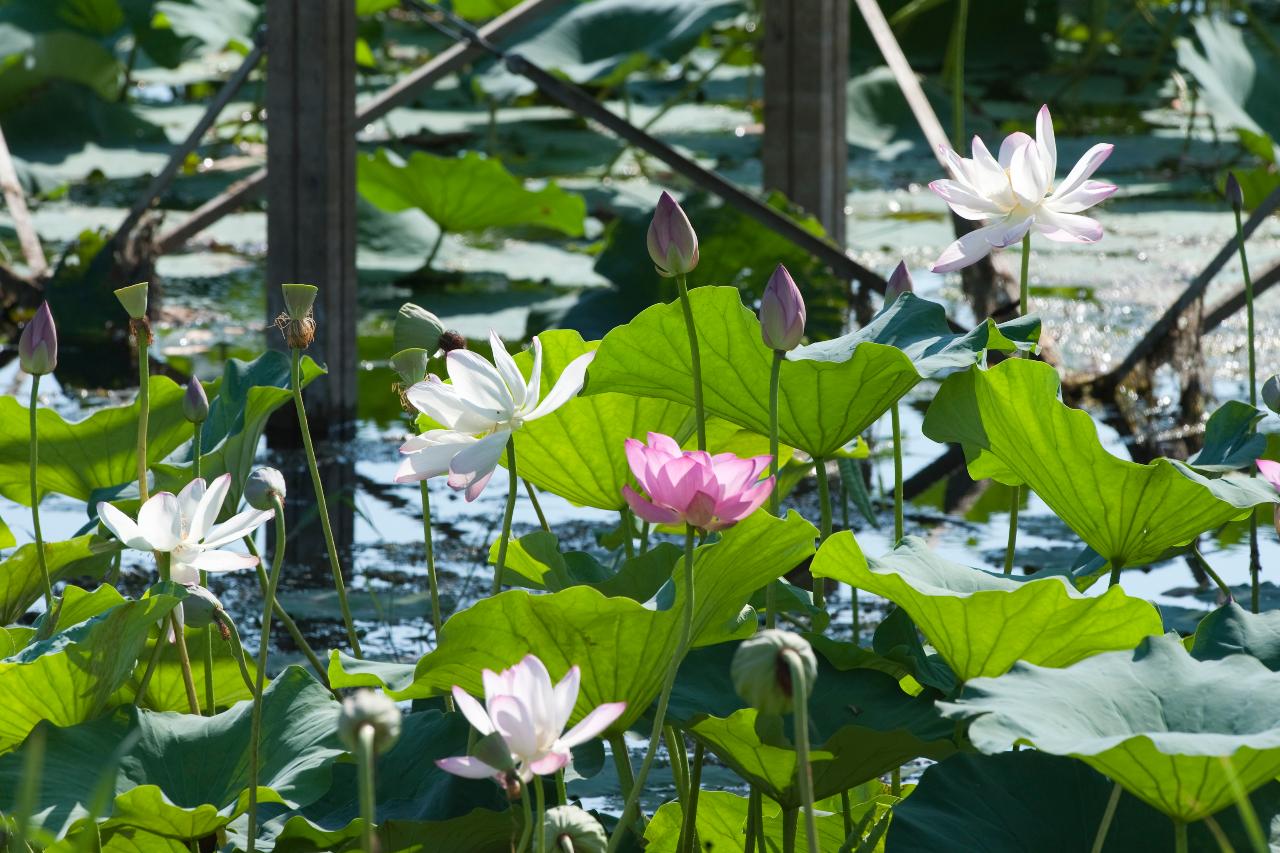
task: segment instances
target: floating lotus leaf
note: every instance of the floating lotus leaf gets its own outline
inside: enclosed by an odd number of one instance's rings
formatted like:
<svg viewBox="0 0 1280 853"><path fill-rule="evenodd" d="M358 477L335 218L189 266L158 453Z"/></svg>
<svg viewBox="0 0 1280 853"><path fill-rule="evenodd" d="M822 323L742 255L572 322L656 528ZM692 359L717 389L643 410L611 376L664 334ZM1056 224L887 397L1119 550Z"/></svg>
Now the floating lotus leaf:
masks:
<svg viewBox="0 0 1280 853"><path fill-rule="evenodd" d="M0 625L16 622L32 604L43 596L44 588L35 543L28 542L0 562ZM51 580L55 583L75 574L79 563L88 559L118 552L121 548L119 541L93 535L83 535L67 541L44 543L46 562Z"/></svg>
<svg viewBox="0 0 1280 853"><path fill-rule="evenodd" d="M1027 745L1048 753L1080 758L1171 818L1188 822L1210 815L1234 802L1224 759L1228 759L1246 793L1254 790L1280 774L1280 677L1253 658L1238 654L1214 661L1198 661L1189 655L1176 635L1150 638L1134 651L1100 654L1061 670L1020 663L998 679L982 678L969 682L956 702L938 704L946 716L969 720L969 737L978 749L989 754Z"/></svg>
<svg viewBox="0 0 1280 853"><path fill-rule="evenodd" d="M781 367L779 421L781 441L817 457L828 457L865 430L923 378L975 362L984 349L1013 350L1015 339L1035 339L1039 326L1034 320L998 327L989 321L966 335L951 334L942 307L909 295L894 301L867 327L843 338L794 350ZM761 342L759 322L733 287L700 287L689 292L699 337L706 411L766 436L769 431L769 381L773 353ZM619 392L692 404L692 375L687 334L679 301L653 306L606 335L590 368L585 393Z"/></svg>
<svg viewBox="0 0 1280 853"><path fill-rule="evenodd" d="M921 538L909 537L885 556L867 561L851 532L844 531L829 538L813 561L811 572L817 577L829 577L889 599L904 609L961 680L1001 675L1019 660L1055 667L1066 666L1097 652L1133 648L1145 637L1163 632L1158 611L1148 602L1127 596L1118 586L1095 598L1079 592L1064 577L1026 578L996 574L950 562L933 553Z"/></svg>
<svg viewBox="0 0 1280 853"><path fill-rule="evenodd" d="M1068 407L1058 400L1059 377L1049 364L1012 358L988 370L972 369L945 379L925 416L924 433L935 441L960 443L964 448L971 476L1029 485L1076 534L1113 565L1134 566L1152 562L1171 548L1185 545L1200 534L1233 519L1246 518L1253 505L1277 502L1276 491L1255 479L1231 475L1211 480L1179 462L1162 458L1145 465L1119 459L1102 448L1094 421L1086 412Z"/></svg>
<svg viewBox="0 0 1280 853"><path fill-rule="evenodd" d="M1235 602L1229 602L1206 615L1196 628L1191 649L1192 656L1201 660L1215 660L1238 654L1248 655L1257 659L1273 671L1280 671L1280 610L1254 614L1249 612Z"/></svg>
<svg viewBox="0 0 1280 853"><path fill-rule="evenodd" d="M895 807L887 838L887 851L928 851L934 853L1078 853L1092 849L1115 783L1080 761L1028 750L990 755L957 754L927 769L912 794ZM1101 853L1167 853L1174 848L1173 827L1167 817L1127 792L1121 794ZM1265 828L1280 814L1280 784L1270 783L1255 792L1251 800ZM1253 849L1233 807L1214 817L1236 851ZM1219 849L1207 824L1200 822L1188 826L1189 850L1208 851Z"/></svg>

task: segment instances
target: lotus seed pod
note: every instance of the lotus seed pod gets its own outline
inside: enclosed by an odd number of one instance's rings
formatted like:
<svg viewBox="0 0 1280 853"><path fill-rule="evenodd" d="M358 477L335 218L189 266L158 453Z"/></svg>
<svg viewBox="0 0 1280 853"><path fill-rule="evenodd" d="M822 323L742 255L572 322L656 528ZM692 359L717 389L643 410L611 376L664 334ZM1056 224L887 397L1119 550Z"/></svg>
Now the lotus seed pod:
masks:
<svg viewBox="0 0 1280 853"><path fill-rule="evenodd" d="M900 261L891 274L888 280L884 302L886 306L893 303L902 293L914 293L913 281L905 262Z"/></svg>
<svg viewBox="0 0 1280 853"><path fill-rule="evenodd" d="M302 320L311 312L318 290L315 285L290 283L281 285L286 312L292 320Z"/></svg>
<svg viewBox="0 0 1280 853"><path fill-rule="evenodd" d="M187 626L199 629L207 627L217 619L221 613L225 612L220 600L209 590L197 584L189 584L184 586L188 594L182 603L184 622Z"/></svg>
<svg viewBox="0 0 1280 853"><path fill-rule="evenodd" d="M209 402L205 391L199 379L193 376L187 383L182 403L182 408L185 419L190 423L199 424L207 420L209 412Z"/></svg>
<svg viewBox="0 0 1280 853"><path fill-rule="evenodd" d="M661 195L647 233L647 248L659 274L668 277L687 274L697 267L699 260L699 252L697 235L684 211L669 193L664 191Z"/></svg>
<svg viewBox="0 0 1280 853"><path fill-rule="evenodd" d="M1244 201L1243 192L1240 183L1233 172L1228 174L1225 185L1225 195L1228 202L1236 213L1242 212L1244 205Z"/></svg>
<svg viewBox="0 0 1280 853"><path fill-rule="evenodd" d="M553 807L546 812L542 828L544 836L545 849L557 853L605 853L608 845L608 839L600 823L590 814L584 810L574 806L566 805Z"/></svg>
<svg viewBox="0 0 1280 853"><path fill-rule="evenodd" d="M44 302L24 327L19 340L19 360L22 370L33 376L41 376L53 372L57 365L57 337L56 326L47 302Z"/></svg>
<svg viewBox="0 0 1280 853"><path fill-rule="evenodd" d="M426 376L430 353L425 349L415 347L399 351L391 357L390 364L397 373L404 387L408 387L422 381Z"/></svg>
<svg viewBox="0 0 1280 853"><path fill-rule="evenodd" d="M1280 414L1280 375L1270 377L1264 384L1261 390L1261 397L1265 405L1273 412Z"/></svg>
<svg viewBox="0 0 1280 853"><path fill-rule="evenodd" d="M760 311L761 333L764 344L772 350L785 352L795 349L802 341L806 321L806 307L801 294L792 277L783 265L779 264L770 278L762 297Z"/></svg>
<svg viewBox="0 0 1280 853"><path fill-rule="evenodd" d="M743 700L762 714L782 715L789 712L793 706L792 674L787 660L787 656L795 656L804 671L808 693L812 692L817 673L817 661L809 643L797 634L768 628L744 641L735 652L731 666L731 675L736 692Z"/></svg>
<svg viewBox="0 0 1280 853"><path fill-rule="evenodd" d="M244 490L244 496L247 503L255 509L264 511L274 509L276 505L276 500L283 502L286 495L286 486L282 474L276 469L268 467L261 467L253 471L246 482Z"/></svg>
<svg viewBox="0 0 1280 853"><path fill-rule="evenodd" d="M435 314L413 303L405 303L399 310L393 326L392 344L396 352L413 348L426 350L430 354L435 352L439 347L439 340L445 332L444 325Z"/></svg>
<svg viewBox="0 0 1280 853"><path fill-rule="evenodd" d="M148 308L148 295L149 285L146 281L117 289L113 292L132 320L143 320L146 316Z"/></svg>
<svg viewBox="0 0 1280 853"><path fill-rule="evenodd" d="M357 749L359 731L368 725L374 732L374 752L379 755L390 748L400 736L402 715L396 704L382 693L362 689L347 697L343 704L339 720L339 735L344 744L352 751Z"/></svg>

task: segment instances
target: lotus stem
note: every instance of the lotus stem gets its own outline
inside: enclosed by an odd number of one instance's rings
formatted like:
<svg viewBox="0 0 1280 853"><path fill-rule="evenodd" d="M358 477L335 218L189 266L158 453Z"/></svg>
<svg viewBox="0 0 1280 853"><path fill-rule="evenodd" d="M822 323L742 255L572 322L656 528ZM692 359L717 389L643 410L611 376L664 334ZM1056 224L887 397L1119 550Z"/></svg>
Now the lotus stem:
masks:
<svg viewBox="0 0 1280 853"><path fill-rule="evenodd" d="M424 263L424 268L430 270L446 235L445 228L440 228L438 235L429 252Z"/></svg>
<svg viewBox="0 0 1280 853"><path fill-rule="evenodd" d="M895 767L891 772L890 782L891 794L896 797L900 797L902 788L901 767Z"/></svg>
<svg viewBox="0 0 1280 853"><path fill-rule="evenodd" d="M495 563L494 576L491 595L496 595L500 593L502 588L502 579L509 542L515 505L518 495L518 482L516 454L514 439L514 433L507 441L507 450L509 466L509 487L497 557Z"/></svg>
<svg viewBox="0 0 1280 853"><path fill-rule="evenodd" d="M175 638L175 645L179 659L181 673L187 696L190 713L197 716L201 715L201 707L193 676L189 654L185 639L185 626L178 620L176 609L169 614L169 622Z"/></svg>
<svg viewBox="0 0 1280 853"><path fill-rule="evenodd" d="M1108 588L1118 585L1120 582L1121 574L1124 566L1123 561L1117 560L1112 562L1112 568L1108 584Z"/></svg>
<svg viewBox="0 0 1280 853"><path fill-rule="evenodd" d="M283 503L278 494L273 494L276 541L264 604L252 716L249 803L248 810L248 853L254 853L257 833L257 792L260 769L261 732L263 708L263 698L270 651L270 638L273 608L282 568L286 539L285 517Z"/></svg>
<svg viewBox="0 0 1280 853"><path fill-rule="evenodd" d="M521 834L516 847L516 853L523 853L527 850L532 833L534 820L527 785L523 785L520 797L523 810L523 825Z"/></svg>
<svg viewBox="0 0 1280 853"><path fill-rule="evenodd" d="M213 716L216 710L216 702L214 678L213 647L213 625L208 625L204 632L205 641L203 658L204 668L204 683L207 714ZM192 480L201 478L202 432L202 422L193 423L192 456ZM200 570L199 577L201 587L208 588L208 573Z"/></svg>
<svg viewBox="0 0 1280 853"><path fill-rule="evenodd" d="M1096 834L1092 848L1092 853L1102 853L1105 843L1123 788L1117 783L1113 787Z"/></svg>
<svg viewBox="0 0 1280 853"><path fill-rule="evenodd" d="M894 478L894 542L895 546L901 542L904 537L904 493L903 460L901 441L900 410L899 402L895 400L891 409L891 422L893 445Z"/></svg>
<svg viewBox="0 0 1280 853"><path fill-rule="evenodd" d="M618 849L627 825L638 808L638 801L655 758L665 722L667 707L679 666L687 651L691 640L695 595L693 571L695 528L686 524L684 551L684 576L685 596L680 633L675 652L669 661L655 712L653 727L646 752L626 801L618 823L609 839L607 851L613 853Z"/></svg>
<svg viewBox="0 0 1280 853"><path fill-rule="evenodd" d="M1194 540L1191 544L1191 552L1196 563L1215 584L1227 602L1233 601L1234 597L1229 586L1224 581L1218 573L1214 570L1200 551L1198 546L1198 542Z"/></svg>
<svg viewBox="0 0 1280 853"><path fill-rule="evenodd" d="M618 733L608 735L607 739L618 779L620 791L625 801L629 798L634 788L634 775L630 760L629 751L625 742L625 735ZM642 834L643 826L643 815L641 815L640 830L637 834Z"/></svg>
<svg viewBox="0 0 1280 853"><path fill-rule="evenodd" d="M965 133L964 102L965 57L968 10L968 0L958 0L953 28L952 61L952 69L953 147L958 151L964 150Z"/></svg>
<svg viewBox="0 0 1280 853"><path fill-rule="evenodd" d="M1020 508L1021 493L1019 487L1015 485L1012 489L1012 499L1011 503L1007 543L1003 567L1003 574L1011 575L1014 567L1016 547L1018 519Z"/></svg>
<svg viewBox="0 0 1280 853"><path fill-rule="evenodd" d="M134 703L135 707L141 707L144 702L149 683L158 665L163 648L164 634L164 622L161 622L155 642L145 670L136 692Z"/></svg>
<svg viewBox="0 0 1280 853"><path fill-rule="evenodd" d="M699 344L685 275L681 274L676 277L690 348L690 355L693 383L693 390L698 450L707 450L706 429L706 417L705 413Z"/></svg>
<svg viewBox="0 0 1280 853"><path fill-rule="evenodd" d="M848 791L841 791L841 810L843 818L843 828L846 840L854 833L854 825L851 813L851 804Z"/></svg>
<svg viewBox="0 0 1280 853"><path fill-rule="evenodd" d="M31 816L35 809L42 789L42 778L46 742L45 727L38 724L28 737L24 745L25 754L19 794L16 806L15 821L15 831L10 850L27 852L26 838L29 832Z"/></svg>
<svg viewBox="0 0 1280 853"><path fill-rule="evenodd" d="M551 532L550 526L538 499L536 489L530 481L526 479L523 482L525 487L526 493L538 519L541 529L546 532Z"/></svg>
<svg viewBox="0 0 1280 853"><path fill-rule="evenodd" d="M374 742L376 731L372 725L367 724L360 727L357 733L356 753L359 775L358 784L361 816L364 824L363 831L364 852L376 853L376 824L375 755Z"/></svg>
<svg viewBox="0 0 1280 853"><path fill-rule="evenodd" d="M149 496L149 489L147 481L147 443L149 424L149 356L148 352L150 331L145 322L132 324L137 345L139 372L139 388L138 395L139 409L137 443L136 449L139 490L140 500L145 503Z"/></svg>
<svg viewBox="0 0 1280 853"><path fill-rule="evenodd" d="M53 620L53 593L50 574L48 569L40 522L37 478L38 462L38 430L37 426L38 390L41 374L33 374L29 410L29 468L31 511L35 546L44 589L46 613L48 619Z"/></svg>
<svg viewBox="0 0 1280 853"><path fill-rule="evenodd" d="M1239 206L1233 205L1237 239L1245 287L1246 307L1248 364L1248 381L1250 404L1256 408L1258 403L1256 376L1256 353L1255 330L1254 293L1253 283L1248 264L1241 210ZM1260 567L1260 559L1256 513L1250 512L1249 525L1251 596L1251 609L1253 613L1259 613Z"/></svg>
<svg viewBox="0 0 1280 853"><path fill-rule="evenodd" d="M769 512L776 517L780 517L780 508L781 498L778 486L779 458L779 415L780 369L785 356L784 351L774 350L771 369L769 397L770 415L770 474L774 479L775 484L769 495ZM772 580L765 587L766 627L771 629L776 626L776 593Z"/></svg>
<svg viewBox="0 0 1280 853"><path fill-rule="evenodd" d="M758 850L762 853L767 851L763 812L763 803L764 797L763 793L757 789L754 816L754 828Z"/></svg>
<svg viewBox="0 0 1280 853"><path fill-rule="evenodd" d="M1010 508L1009 529L1004 566L1004 574L1012 575L1016 550L1018 518L1022 492L1022 485L1013 485ZM1030 301L1029 271L1031 248L1031 236L1029 230L1022 239L1022 247L1019 300L1018 309L1020 316L1029 313ZM1032 357L1031 351L1027 351L1027 358ZM967 4L967 0L960 1Z"/></svg>
<svg viewBox="0 0 1280 853"><path fill-rule="evenodd" d="M1265 833L1249 796L1241 784L1235 771L1232 759L1223 755L1219 760L1222 764L1234 797L1240 817L1255 853L1266 853L1270 849Z"/></svg>
<svg viewBox="0 0 1280 853"><path fill-rule="evenodd" d="M629 506L624 506L620 511L620 516L621 528L623 535L624 551L625 559L629 561L635 557L635 548L632 534L633 516Z"/></svg>
<svg viewBox="0 0 1280 853"><path fill-rule="evenodd" d="M784 853L795 853L796 847L796 839L798 824L798 809L793 807L783 808L783 849Z"/></svg>
<svg viewBox="0 0 1280 853"><path fill-rule="evenodd" d="M800 793L804 808L807 842L809 853L819 853L814 803L812 774L809 758L808 702L809 690L808 680L802 661L796 653L788 650L782 653L791 675L792 694L795 698L793 717L798 766L797 771Z"/></svg>
<svg viewBox="0 0 1280 853"><path fill-rule="evenodd" d="M1174 833L1175 853L1188 853L1188 838L1187 823L1184 821L1173 819Z"/></svg>
<svg viewBox="0 0 1280 853"><path fill-rule="evenodd" d="M677 790L677 798L683 809L687 809L687 803L689 776L689 769L688 758L683 740L674 725L668 723L664 728L663 736L666 743L674 782Z"/></svg>
<svg viewBox="0 0 1280 853"><path fill-rule="evenodd" d="M819 548L830 537L832 530L832 506L829 480L827 475L826 458L815 458L814 462L817 479L820 510L820 527ZM814 577L813 582L813 606L820 610L825 610L825 579Z"/></svg>
<svg viewBox="0 0 1280 853"><path fill-rule="evenodd" d="M697 827L696 823L704 754L704 745L700 742L695 742L694 756L690 768L686 809L683 822L679 853L694 853L697 848Z"/></svg>
<svg viewBox="0 0 1280 853"><path fill-rule="evenodd" d="M349 643L356 658L361 659L363 655L352 617L330 520L324 488L321 479L311 436L302 393L300 364L301 350L295 347L291 351L291 383L298 420L316 500L316 504L326 544L335 589L345 625ZM277 552L283 551L283 539L277 546Z"/></svg>
<svg viewBox="0 0 1280 853"><path fill-rule="evenodd" d="M543 829L545 821L546 809L544 786L540 777L535 776L532 783L535 794L537 810L535 828L537 853L546 853L546 834Z"/></svg>
<svg viewBox="0 0 1280 853"><path fill-rule="evenodd" d="M744 853L756 853L756 833L755 828L757 820L757 812L760 806L760 793L757 787L753 783L749 790L747 821L744 830Z"/></svg>
<svg viewBox="0 0 1280 853"><path fill-rule="evenodd" d="M563 768L554 774L557 794L557 805L568 805L569 803L565 778Z"/></svg>
<svg viewBox="0 0 1280 853"><path fill-rule="evenodd" d="M311 647L293 619L287 612L277 596L273 603L274 615L284 626L292 641L302 652L318 676L321 683L329 687L328 673L325 665ZM261 593L265 601L267 595L268 577L260 562L255 568ZM252 536L246 536L243 540L252 556L261 557ZM252 693L252 682L250 688Z"/></svg>
<svg viewBox="0 0 1280 853"><path fill-rule="evenodd" d="M432 539L431 512L428 482L423 479L420 483L420 490L423 522L424 556L427 572L431 605L431 614L435 641L438 646L443 620L439 597L438 579L434 556L434 548ZM446 709L451 713L454 709L453 700L451 696L445 696Z"/></svg>
<svg viewBox="0 0 1280 853"><path fill-rule="evenodd" d="M232 652L240 670L242 678L250 695L256 695L256 686L254 680L248 669L246 657L236 624L228 617L224 616L225 624L228 629L228 641L232 648Z"/></svg>

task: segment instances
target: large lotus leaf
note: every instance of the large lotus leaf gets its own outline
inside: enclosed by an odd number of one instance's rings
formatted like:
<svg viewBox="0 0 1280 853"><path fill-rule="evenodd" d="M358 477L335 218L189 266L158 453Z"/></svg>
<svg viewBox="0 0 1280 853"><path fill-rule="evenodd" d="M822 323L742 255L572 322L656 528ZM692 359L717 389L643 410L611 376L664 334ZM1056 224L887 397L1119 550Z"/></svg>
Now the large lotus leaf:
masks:
<svg viewBox="0 0 1280 853"><path fill-rule="evenodd" d="M214 717L152 712L127 705L104 717L67 728L49 730L37 814L46 829L60 833L85 816L94 793L103 781L86 771L86 756L110 756L131 733L134 739L118 763L111 788L118 797L106 816L109 827L130 827L159 835L206 830L211 822L222 825L244 811L247 801L252 703L243 702ZM340 705L326 689L299 667L289 667L268 686L263 699L262 738L270 747L262 752L259 801L281 803L295 809L316 800L330 788L332 764L344 752L336 740ZM10 803L23 771L23 755L13 754L0 758L0 802Z"/></svg>
<svg viewBox="0 0 1280 853"><path fill-rule="evenodd" d="M643 603L653 597L670 579L673 568L682 557L682 550L671 543L660 542L645 552L624 560L615 569L605 566L589 553L578 551L560 552L558 539L554 534L539 530L510 542L504 566L504 583L555 592L576 585L588 585L611 597L623 596ZM490 562L495 563L499 543L495 542L490 550Z"/></svg>
<svg viewBox="0 0 1280 853"><path fill-rule="evenodd" d="M185 633L191 668L202 710L205 708L205 644L212 641L215 704L217 708L224 709L244 700L252 698L252 693L246 684L230 644L223 640L216 627L209 631L187 627ZM143 707L158 711L189 712L189 704L176 647L166 642L149 684ZM145 649L140 652L138 665L132 678L122 691L122 698L129 702L135 701L138 685L149 660L156 639L154 633ZM246 665L252 679L256 671L255 660L247 658Z"/></svg>
<svg viewBox="0 0 1280 853"><path fill-rule="evenodd" d="M1269 413L1239 400L1229 400L1211 414L1205 425L1204 442L1200 452L1189 463L1199 470L1221 472L1237 470L1244 468L1252 469L1256 460L1265 453L1267 446L1267 436L1256 431L1257 424Z"/></svg>
<svg viewBox="0 0 1280 853"><path fill-rule="evenodd" d="M1232 803L1232 787L1222 759L1229 760L1244 791L1250 792L1280 774L1280 723L1274 711L1280 701L1280 677L1253 658L1238 654L1214 661L1199 661L1189 655L1176 635L1150 638L1134 651L1102 653L1061 670L1020 663L1001 678L971 680L955 703L939 703L945 715L969 720L969 738L979 750L992 754L1026 744L1047 753L1078 757L1172 818L1189 822L1211 814Z"/></svg>
<svg viewBox="0 0 1280 853"><path fill-rule="evenodd" d="M914 298L894 300L868 327L843 338L793 351L781 366L779 426L781 441L819 457L828 457L860 434L924 377L976 360L984 348L1013 349L1013 342L989 322L967 335L945 335L938 327L942 307ZM769 432L769 383L773 353L762 343L758 318L742 303L738 289L729 287L700 287L689 292L699 339L706 411L766 436ZM693 404L689 343L680 302L652 306L606 335L589 370L585 393L618 392Z"/></svg>
<svg viewBox="0 0 1280 853"><path fill-rule="evenodd" d="M681 570L676 571L670 605L661 609L623 597L608 597L589 587L575 586L556 593L534 595L515 589L481 601L449 618L443 627L438 648L418 661L414 683L391 694L398 699L423 698L447 692L454 684L480 695L482 669L508 668L526 654L537 654L556 678L576 664L582 669L582 688L573 720L604 702L626 701L629 707L612 729L622 731L642 715L661 689L663 662L675 652L685 592ZM812 554L816 530L794 511L785 520L758 513L724 532L721 540L695 549L694 645L702 645L752 633L756 624L756 612L745 605L752 592ZM395 668L363 667L356 676L362 683L372 685L399 673ZM329 666L343 666L342 658L333 658Z"/></svg>
<svg viewBox="0 0 1280 853"><path fill-rule="evenodd" d="M1252 506L1278 501L1275 491L1257 479L1230 475L1210 480L1179 462L1163 458L1144 465L1116 458L1102 447L1091 415L1058 401L1059 377L1051 365L1024 359L1009 359L988 370L972 369L946 378L926 413L923 430L934 441L961 443L974 478L991 477L1008 484L1027 483L1083 541L1114 565L1135 566L1150 563L1171 548L1187 544L1201 533L1234 519L1247 517Z"/></svg>
<svg viewBox="0 0 1280 853"><path fill-rule="evenodd" d="M17 621L33 603L43 596L44 588L35 543L26 543L0 563L0 624L8 624ZM44 547L47 567L52 581L56 582L75 575L78 567L85 560L117 552L121 549L119 541L89 534L61 542L45 542Z"/></svg>
<svg viewBox="0 0 1280 853"><path fill-rule="evenodd" d="M624 450L626 438L645 439L649 431L675 435L690 413L689 407L665 400L612 393L576 397L546 417L531 421L515 433L519 474L542 489L558 494L574 503L609 510L620 510L625 506L620 488L631 480ZM576 331L554 330L539 334L543 352L541 387L546 391L552 388L566 366L575 358L597 348L598 342L584 342ZM527 351L515 357L525 374L532 369L532 354Z"/></svg>
<svg viewBox="0 0 1280 853"><path fill-rule="evenodd" d="M1201 620L1196 629L1190 651L1193 657L1202 660L1215 660L1238 654L1248 655L1257 659L1273 671L1280 671L1280 611L1270 611L1257 614L1251 613L1232 601L1212 611Z"/></svg>
<svg viewBox="0 0 1280 853"><path fill-rule="evenodd" d="M696 824L701 849L711 851L744 849L749 799L727 791L704 791L699 796ZM683 816L681 804L673 801L662 805L646 828L646 853L674 853L678 848ZM816 818L820 851L840 851L846 839L845 815L823 811ZM765 852L780 853L785 849L782 812L776 804L765 802L764 809ZM855 824L871 809L884 807L873 801L851 808L850 817ZM796 833L796 850L808 850L805 820L799 819Z"/></svg>
<svg viewBox="0 0 1280 853"><path fill-rule="evenodd" d="M247 0L163 0L155 4L155 15L179 37L195 39L211 50L219 51L230 47L246 53L252 45L254 31L262 14L261 6Z"/></svg>
<svg viewBox="0 0 1280 853"><path fill-rule="evenodd" d="M70 423L54 410L42 407L37 414L39 445L38 491L42 494L51 491L87 502L94 492L137 481L137 431L138 409L136 400L131 404L101 408L84 420ZM29 412L13 398L0 396L0 494L20 504L29 505ZM148 465L157 463L190 438L191 427L181 412L182 389L166 376L152 376L149 383L150 407L147 454Z"/></svg>
<svg viewBox="0 0 1280 853"><path fill-rule="evenodd" d="M585 203L581 196L566 192L552 182L540 190L529 190L497 160L490 160L475 152L459 157L439 157L419 151L412 153L407 162L385 148L357 158L358 186L361 195L377 207L390 212L419 208L447 233L462 233L519 226L539 226L574 236L582 235L585 216Z"/></svg>
<svg viewBox="0 0 1280 853"><path fill-rule="evenodd" d="M1066 666L1097 652L1133 648L1145 637L1163 633L1159 612L1147 601L1127 596L1120 587L1113 587L1098 597L1079 592L1063 577L1026 578L1002 575L953 563L932 552L922 538L909 537L882 558L867 560L851 531L843 531L826 540L810 568L815 577L828 577L890 599L906 611L962 682L981 676L999 676L1019 660L1054 667Z"/></svg>
<svg viewBox="0 0 1280 853"><path fill-rule="evenodd" d="M1280 140L1280 108L1267 81L1274 81L1280 73L1280 63L1261 46L1255 47L1246 41L1244 30L1224 17L1197 17L1194 21L1195 35L1205 51L1202 56L1189 39L1178 39L1177 44L1178 63L1195 78L1205 107L1225 126Z"/></svg>
<svg viewBox="0 0 1280 853"><path fill-rule="evenodd" d="M0 754L9 751L22 741L36 724L45 719L58 726L72 726L99 715L113 706L113 696L130 675L152 625L167 615L179 599L171 595L159 594L137 601L128 601L27 647L0 662Z"/></svg>
<svg viewBox="0 0 1280 853"><path fill-rule="evenodd" d="M361 687L378 688L383 690L392 698L398 700L421 698L429 694L417 692L414 687L416 664L378 661L367 659L358 659L334 649L331 653L327 672L331 687L338 689Z"/></svg>
<svg viewBox="0 0 1280 853"><path fill-rule="evenodd" d="M392 819L380 824L377 831L380 849L397 853L505 853L511 849L513 822L510 814L479 808L463 816L442 820L409 821ZM276 853L332 853L336 851L362 851L363 820L357 818L340 830L321 830L299 818L290 819L276 840Z"/></svg>
<svg viewBox="0 0 1280 853"><path fill-rule="evenodd" d="M887 839L887 853L1029 853L1079 853L1092 850L1114 783L1082 762L1029 750L989 755L958 754L927 769L912 794L895 808ZM1167 853L1174 848L1173 826L1167 817L1127 792L1121 792L1101 853ZM1280 784L1269 783L1250 797L1264 828L1280 813ZM1236 851L1253 849L1233 807L1214 817ZM1188 826L1190 851L1220 850L1207 824L1200 822Z"/></svg>
<svg viewBox="0 0 1280 853"><path fill-rule="evenodd" d="M7 524L1 517L0 520L0 549L10 548L16 545L16 538Z"/></svg>

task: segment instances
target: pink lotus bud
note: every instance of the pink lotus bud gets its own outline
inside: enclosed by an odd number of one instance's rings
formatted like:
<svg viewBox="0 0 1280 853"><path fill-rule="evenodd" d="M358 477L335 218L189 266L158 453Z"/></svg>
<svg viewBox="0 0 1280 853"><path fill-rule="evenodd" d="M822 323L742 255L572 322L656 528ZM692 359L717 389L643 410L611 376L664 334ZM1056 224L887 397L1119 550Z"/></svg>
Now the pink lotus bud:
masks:
<svg viewBox="0 0 1280 853"><path fill-rule="evenodd" d="M889 277L884 301L887 306L896 300L899 295L914 292L913 280L904 262L900 261Z"/></svg>
<svg viewBox="0 0 1280 853"><path fill-rule="evenodd" d="M762 338L766 346L776 351L790 351L800 345L804 332L806 317L806 307L800 291L789 273L780 263L770 278L761 301L760 315Z"/></svg>
<svg viewBox="0 0 1280 853"><path fill-rule="evenodd" d="M19 358L21 368L27 373L34 376L49 374L57 367L57 337L55 323L47 302L44 302L23 329L19 342Z"/></svg>
<svg viewBox="0 0 1280 853"><path fill-rule="evenodd" d="M697 236L684 211L669 193L664 191L661 195L648 231L647 240L648 251L660 275L671 277L690 273L699 263L699 253Z"/></svg>
<svg viewBox="0 0 1280 853"><path fill-rule="evenodd" d="M184 418L189 422L195 424L203 423L209 416L209 402L205 391L198 377L192 376L187 384L182 403Z"/></svg>

